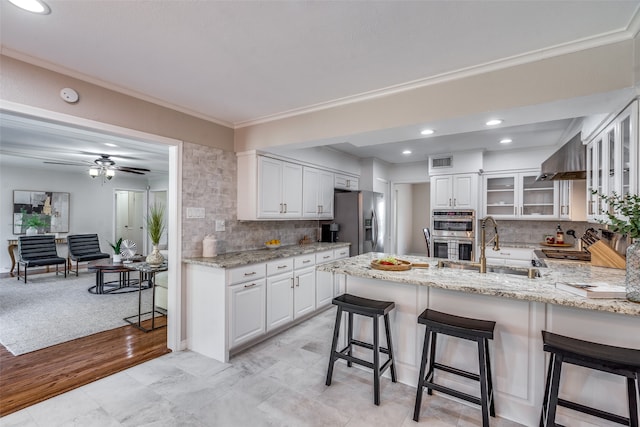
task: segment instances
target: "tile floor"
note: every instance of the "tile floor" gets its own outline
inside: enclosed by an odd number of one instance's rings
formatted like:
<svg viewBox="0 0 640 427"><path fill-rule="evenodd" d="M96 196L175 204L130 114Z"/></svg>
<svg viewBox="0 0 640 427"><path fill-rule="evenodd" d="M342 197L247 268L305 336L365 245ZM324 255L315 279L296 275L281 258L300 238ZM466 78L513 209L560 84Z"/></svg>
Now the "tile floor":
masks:
<svg viewBox="0 0 640 427"><path fill-rule="evenodd" d="M335 312L333 308L232 358L227 365L188 351L172 353L12 414L0 419L1 427L110 426L322 426L413 426L418 424L412 420L415 389L383 378L381 389L381 406L373 405L371 373L360 369L347 368L345 364L336 364L332 385L328 387L324 384ZM424 397L420 424L436 427L468 427L481 425L479 409L436 396ZM491 419L491 427L512 427L520 424L500 419Z"/></svg>

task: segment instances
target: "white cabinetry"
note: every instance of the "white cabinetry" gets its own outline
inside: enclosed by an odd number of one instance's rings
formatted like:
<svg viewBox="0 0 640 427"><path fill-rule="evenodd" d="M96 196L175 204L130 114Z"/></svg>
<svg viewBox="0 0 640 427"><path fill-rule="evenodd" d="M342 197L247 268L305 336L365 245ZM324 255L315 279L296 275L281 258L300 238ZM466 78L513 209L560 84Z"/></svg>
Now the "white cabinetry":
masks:
<svg viewBox="0 0 640 427"><path fill-rule="evenodd" d="M334 276L332 272L316 271L316 309L330 304L334 295ZM315 257L316 265L326 263L334 260L334 253L333 249L328 251L318 252Z"/></svg>
<svg viewBox="0 0 640 427"><path fill-rule="evenodd" d="M333 173L315 168L303 167L303 217L307 218L322 219L333 219L333 202L334 178Z"/></svg>
<svg viewBox="0 0 640 427"><path fill-rule="evenodd" d="M593 221L607 218L604 213L608 208L606 202L597 195L625 194L630 193L635 195L638 191L638 133L637 129L638 119L638 103L634 101L594 138L587 144L587 219Z"/></svg>
<svg viewBox="0 0 640 427"><path fill-rule="evenodd" d="M335 174L334 181L334 188L337 189L355 191L359 190L359 179L351 176L339 174Z"/></svg>
<svg viewBox="0 0 640 427"><path fill-rule="evenodd" d="M559 213L557 191L558 186L557 181L536 181L539 172L531 171L532 172L514 173L488 174L484 175L484 213L497 218L512 219L532 218L539 219L547 218L552 219L557 218Z"/></svg>
<svg viewBox="0 0 640 427"><path fill-rule="evenodd" d="M585 207L586 189L585 180L563 180L558 183L559 193L559 201L558 210L560 219L575 221L586 221Z"/></svg>
<svg viewBox="0 0 640 427"><path fill-rule="evenodd" d="M294 292L294 318L297 318L315 310L315 294L316 290L315 261L315 254L298 256L294 258L294 279L295 283Z"/></svg>
<svg viewBox="0 0 640 427"><path fill-rule="evenodd" d="M477 174L455 174L451 175L431 176L431 204L433 209L444 209L448 208L463 209L476 209L477 201Z"/></svg>
<svg viewBox="0 0 640 427"><path fill-rule="evenodd" d="M264 277L265 273L265 264L257 264L228 271L229 272L229 346L234 347L266 333L266 286Z"/></svg>
<svg viewBox="0 0 640 427"><path fill-rule="evenodd" d="M293 265L293 257L280 260L274 261L267 263L267 278L266 282L267 288L267 295L266 300L267 306L266 310L267 320L267 332L289 323L293 320L293 298L294 288Z"/></svg>
<svg viewBox="0 0 640 427"><path fill-rule="evenodd" d="M345 290L346 282L346 276L343 274L339 274L335 273L334 276L334 297L344 294ZM343 247L345 248L335 249L334 252L334 260L344 259L349 257L350 251L350 247Z"/></svg>
<svg viewBox="0 0 640 427"><path fill-rule="evenodd" d="M295 164L265 157L260 156L258 159L258 218L279 218L302 217L302 166Z"/></svg>

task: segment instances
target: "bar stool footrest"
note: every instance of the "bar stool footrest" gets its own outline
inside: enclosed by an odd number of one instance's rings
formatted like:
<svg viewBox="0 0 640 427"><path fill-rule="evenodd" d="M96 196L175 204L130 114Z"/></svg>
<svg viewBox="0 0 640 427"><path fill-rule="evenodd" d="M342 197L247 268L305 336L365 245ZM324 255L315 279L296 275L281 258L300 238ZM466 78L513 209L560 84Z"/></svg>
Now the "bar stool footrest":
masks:
<svg viewBox="0 0 640 427"><path fill-rule="evenodd" d="M446 365L440 363L434 362L434 368L460 376L477 381L480 381L480 376L477 374L456 368Z"/></svg>
<svg viewBox="0 0 640 427"><path fill-rule="evenodd" d="M558 399L558 405L580 412L584 413L614 422L620 424L626 425L628 426L630 422L629 418L618 415L584 405L574 402L563 399Z"/></svg>
<svg viewBox="0 0 640 427"><path fill-rule="evenodd" d="M453 396L460 399L474 403L474 404L481 405L481 398L444 386L430 382L423 382L422 386L433 390ZM489 401L493 400L490 397Z"/></svg>
<svg viewBox="0 0 640 427"><path fill-rule="evenodd" d="M374 350L374 348L373 344L353 339L352 338L351 343L351 344L360 346L361 347L366 348L370 350ZM389 354L389 350L388 349L383 347L379 347L379 349L380 353Z"/></svg>

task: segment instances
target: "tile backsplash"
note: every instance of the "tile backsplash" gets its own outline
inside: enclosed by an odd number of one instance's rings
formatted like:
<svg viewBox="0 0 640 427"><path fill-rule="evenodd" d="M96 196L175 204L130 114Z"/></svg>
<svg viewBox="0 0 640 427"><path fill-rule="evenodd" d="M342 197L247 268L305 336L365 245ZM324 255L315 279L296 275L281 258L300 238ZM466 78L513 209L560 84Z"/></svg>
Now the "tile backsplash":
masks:
<svg viewBox="0 0 640 427"><path fill-rule="evenodd" d="M560 225L565 234L565 243L574 243L574 239L566 234L568 230L573 229L578 239L582 236L587 228L593 227L597 229L599 224L594 225L587 222L557 221L511 220L498 220L498 229L501 243L505 245L509 243L526 244L538 244L543 241L544 236L548 234L555 235L557 225ZM489 235L493 235L493 231L491 231ZM480 231L478 228L478 236Z"/></svg>

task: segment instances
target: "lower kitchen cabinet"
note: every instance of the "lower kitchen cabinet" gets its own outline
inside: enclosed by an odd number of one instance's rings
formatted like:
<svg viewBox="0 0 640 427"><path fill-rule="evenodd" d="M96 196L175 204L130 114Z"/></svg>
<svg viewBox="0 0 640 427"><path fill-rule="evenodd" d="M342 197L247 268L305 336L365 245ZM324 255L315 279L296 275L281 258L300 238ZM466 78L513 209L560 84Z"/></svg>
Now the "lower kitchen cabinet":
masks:
<svg viewBox="0 0 640 427"><path fill-rule="evenodd" d="M330 305L334 296L334 274L329 272L320 271L316 271L316 308L318 308ZM316 265L326 263L332 261L334 258L334 251L324 251L316 254ZM349 248L346 248L347 254Z"/></svg>
<svg viewBox="0 0 640 427"><path fill-rule="evenodd" d="M230 317L230 346L233 347L263 334L266 332L265 316L266 306L266 285L264 279L258 280L231 286L230 289L230 305L229 309Z"/></svg>
<svg viewBox="0 0 640 427"><path fill-rule="evenodd" d="M267 278L267 332L289 323L294 320L294 278L292 272L287 273Z"/></svg>
<svg viewBox="0 0 640 427"><path fill-rule="evenodd" d="M315 266L300 270L295 271L294 303L294 318L298 318L315 310L315 289L316 287Z"/></svg>

